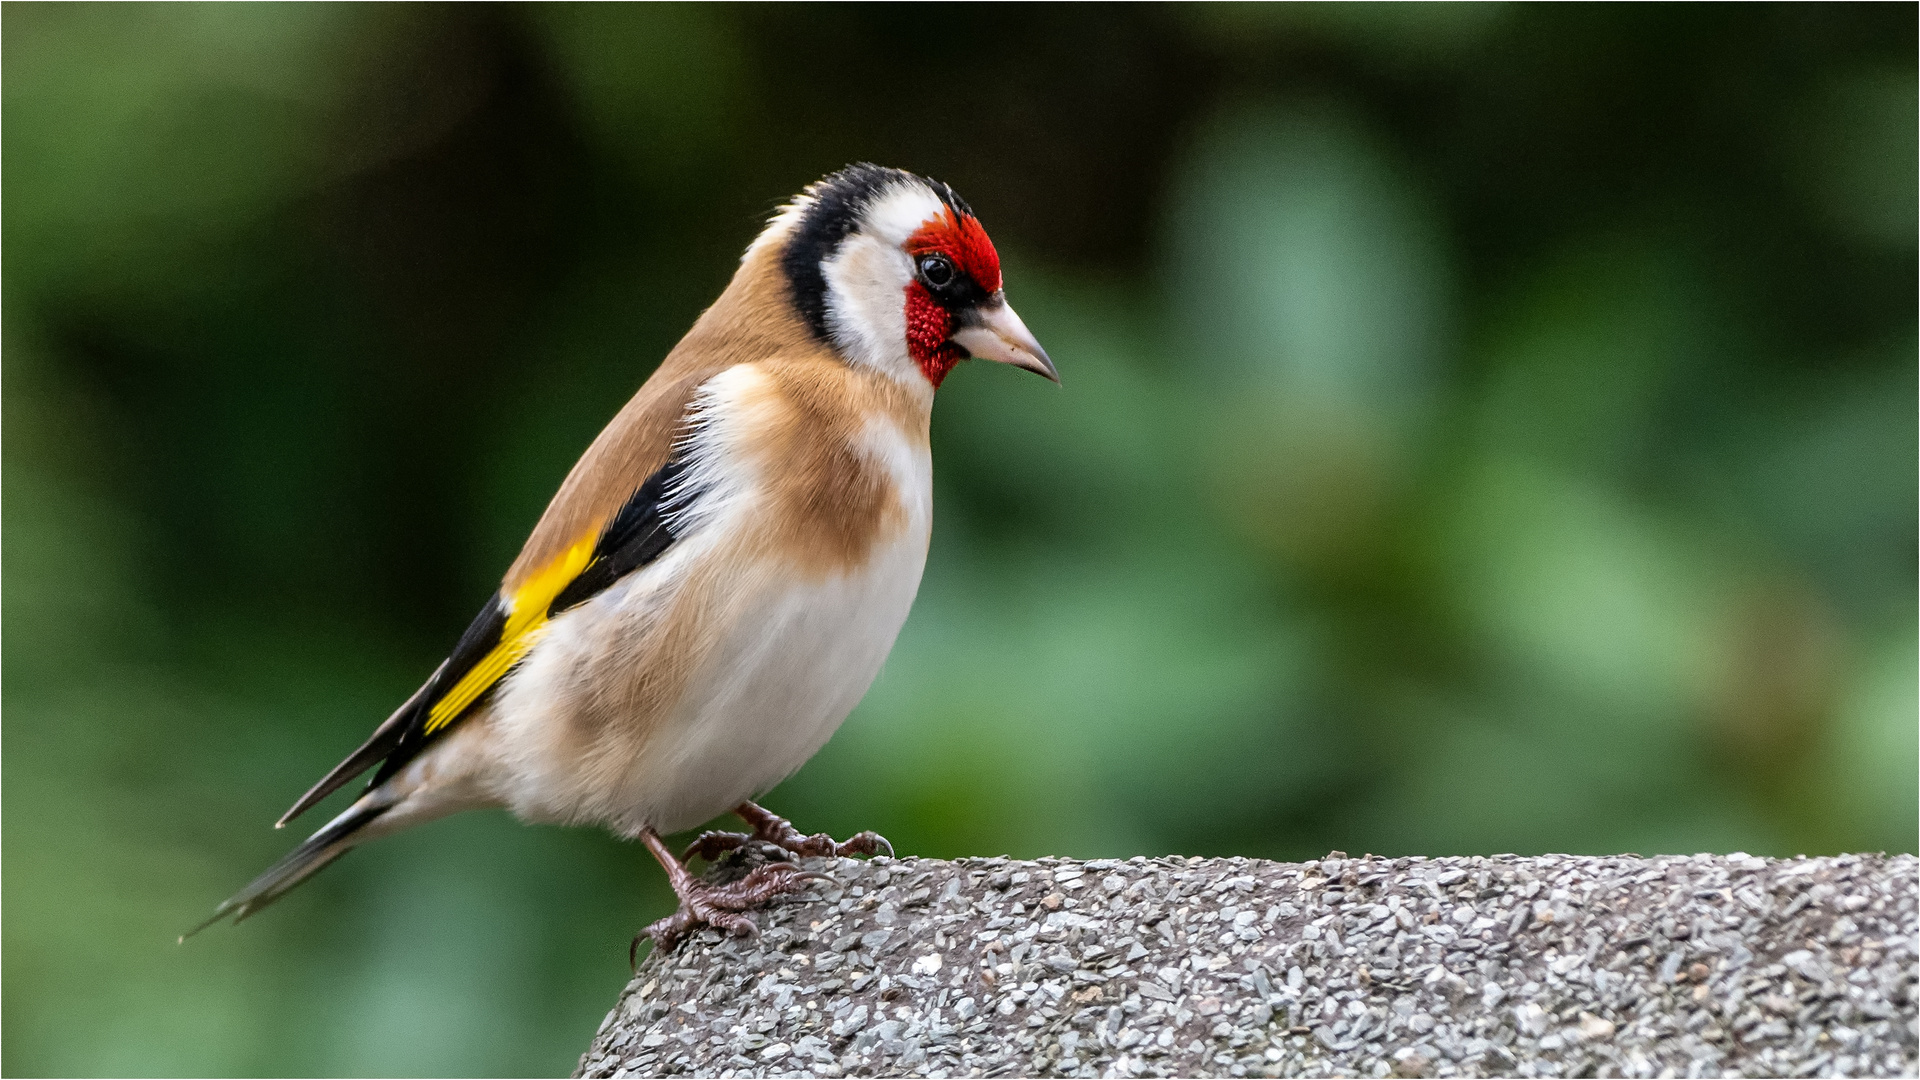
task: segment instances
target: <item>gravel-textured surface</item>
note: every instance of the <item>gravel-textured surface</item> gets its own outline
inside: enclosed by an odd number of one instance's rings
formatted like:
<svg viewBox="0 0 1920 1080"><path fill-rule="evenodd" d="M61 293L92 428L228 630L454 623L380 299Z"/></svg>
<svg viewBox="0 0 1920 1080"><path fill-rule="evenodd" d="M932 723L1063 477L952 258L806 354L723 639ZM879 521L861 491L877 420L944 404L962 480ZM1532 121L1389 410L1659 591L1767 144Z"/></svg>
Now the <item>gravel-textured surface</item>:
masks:
<svg viewBox="0 0 1920 1080"><path fill-rule="evenodd" d="M1863 856L1778 861L1736 856L1351 859L1336 854L1303 864L1173 858L1120 861L810 860L835 880L759 911L760 939L726 939L707 931L645 961L582 1059L579 1075L1450 1076L1914 1075L1916 1071L1916 858Z"/></svg>

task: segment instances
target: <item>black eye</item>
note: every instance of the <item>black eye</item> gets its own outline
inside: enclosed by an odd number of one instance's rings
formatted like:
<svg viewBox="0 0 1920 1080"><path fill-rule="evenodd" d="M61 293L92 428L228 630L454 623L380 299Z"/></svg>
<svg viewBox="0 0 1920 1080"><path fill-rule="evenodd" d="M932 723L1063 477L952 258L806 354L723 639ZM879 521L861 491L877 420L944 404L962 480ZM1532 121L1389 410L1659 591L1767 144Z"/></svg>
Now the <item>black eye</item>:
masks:
<svg viewBox="0 0 1920 1080"><path fill-rule="evenodd" d="M937 289L949 285L954 279L954 269L950 261L942 255L932 254L921 257L919 264L919 272L923 280L930 286Z"/></svg>

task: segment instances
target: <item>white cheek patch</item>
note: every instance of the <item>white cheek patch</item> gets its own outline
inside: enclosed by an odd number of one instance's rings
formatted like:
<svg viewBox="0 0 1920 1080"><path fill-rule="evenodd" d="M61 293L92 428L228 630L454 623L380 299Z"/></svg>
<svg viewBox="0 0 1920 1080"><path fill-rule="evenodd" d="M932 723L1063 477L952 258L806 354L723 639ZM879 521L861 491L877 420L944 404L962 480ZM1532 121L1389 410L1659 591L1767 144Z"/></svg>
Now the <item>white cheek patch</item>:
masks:
<svg viewBox="0 0 1920 1080"><path fill-rule="evenodd" d="M905 337L905 291L914 276L911 261L898 247L861 232L848 237L822 268L827 288L826 317L829 331L838 347L850 360L889 374L912 368Z"/></svg>

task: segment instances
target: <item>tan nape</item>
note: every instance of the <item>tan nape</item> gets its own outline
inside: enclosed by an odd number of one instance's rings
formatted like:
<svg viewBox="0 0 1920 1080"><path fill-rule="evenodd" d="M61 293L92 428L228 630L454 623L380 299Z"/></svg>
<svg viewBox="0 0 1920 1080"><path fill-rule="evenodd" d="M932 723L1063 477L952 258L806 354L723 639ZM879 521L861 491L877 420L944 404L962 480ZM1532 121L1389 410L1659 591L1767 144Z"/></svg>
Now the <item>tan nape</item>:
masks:
<svg viewBox="0 0 1920 1080"><path fill-rule="evenodd" d="M506 574L502 591L508 595L582 539L597 535L642 482L664 465L683 430L687 407L697 387L717 373L735 365L779 355L833 357L831 350L817 340L793 310L779 261L782 243L755 243L721 296L705 311L637 393L598 436L569 473Z"/></svg>

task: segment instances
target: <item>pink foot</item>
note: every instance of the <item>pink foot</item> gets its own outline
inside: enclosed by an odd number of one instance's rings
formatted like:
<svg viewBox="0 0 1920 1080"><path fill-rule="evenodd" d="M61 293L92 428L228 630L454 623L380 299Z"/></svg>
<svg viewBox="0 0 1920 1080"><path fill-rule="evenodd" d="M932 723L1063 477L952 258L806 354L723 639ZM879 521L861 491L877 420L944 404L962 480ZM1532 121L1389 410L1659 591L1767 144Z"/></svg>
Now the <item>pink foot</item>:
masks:
<svg viewBox="0 0 1920 1080"><path fill-rule="evenodd" d="M630 960L636 959L638 946L643 938L651 938L658 949L671 950L691 931L705 925L739 936L757 935L757 927L751 918L741 913L758 906L779 895L802 890L814 880L830 880L827 875L805 871L793 863L777 863L759 867L742 879L723 885L714 885L691 878L677 890L682 903L676 913L651 924L635 937L630 952Z"/></svg>

